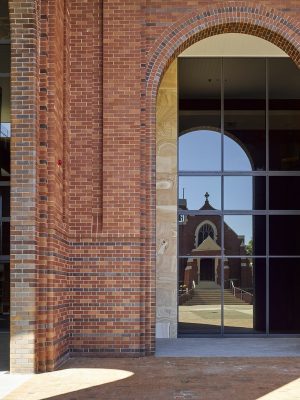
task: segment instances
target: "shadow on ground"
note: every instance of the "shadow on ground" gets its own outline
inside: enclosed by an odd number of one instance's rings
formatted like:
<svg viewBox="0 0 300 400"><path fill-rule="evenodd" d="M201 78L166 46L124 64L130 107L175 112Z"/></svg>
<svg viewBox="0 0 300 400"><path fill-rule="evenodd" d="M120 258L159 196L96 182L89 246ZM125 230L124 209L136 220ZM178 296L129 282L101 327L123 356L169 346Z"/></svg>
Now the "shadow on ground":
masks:
<svg viewBox="0 0 300 400"><path fill-rule="evenodd" d="M233 398L237 400L255 400L299 378L300 374L299 358L293 358L190 358L166 358L147 357L134 359L70 359L60 371L70 371L63 374L59 380L59 374L44 374L36 375L30 380L5 399L14 400L39 400L43 399L60 400L91 400L95 399L130 400L172 400L188 399L193 400L229 400ZM98 384L81 390L71 371L80 371L81 375L89 372L85 368L99 368L99 376L105 370L115 370L129 372L128 376L124 375L121 379L117 379L110 383ZM86 381L90 378L87 374Z"/></svg>

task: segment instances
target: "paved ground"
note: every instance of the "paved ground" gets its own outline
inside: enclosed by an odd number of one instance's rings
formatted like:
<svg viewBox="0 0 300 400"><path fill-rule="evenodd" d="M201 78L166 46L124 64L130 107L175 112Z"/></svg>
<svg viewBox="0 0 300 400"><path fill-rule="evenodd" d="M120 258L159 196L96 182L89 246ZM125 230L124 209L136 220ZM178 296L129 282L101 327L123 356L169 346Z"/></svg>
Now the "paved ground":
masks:
<svg viewBox="0 0 300 400"><path fill-rule="evenodd" d="M9 400L39 400L43 399L60 400L149 400L258 400L293 400L300 399L300 365L300 358L169 358L147 357L138 359L70 359L59 372L36 375L4 399Z"/></svg>
<svg viewBox="0 0 300 400"><path fill-rule="evenodd" d="M295 357L300 359L300 338L296 337L292 338L251 337L235 338L226 337L222 338L193 338L163 339L158 339L156 343L156 356L161 357L222 357L271 357L275 358L284 357Z"/></svg>

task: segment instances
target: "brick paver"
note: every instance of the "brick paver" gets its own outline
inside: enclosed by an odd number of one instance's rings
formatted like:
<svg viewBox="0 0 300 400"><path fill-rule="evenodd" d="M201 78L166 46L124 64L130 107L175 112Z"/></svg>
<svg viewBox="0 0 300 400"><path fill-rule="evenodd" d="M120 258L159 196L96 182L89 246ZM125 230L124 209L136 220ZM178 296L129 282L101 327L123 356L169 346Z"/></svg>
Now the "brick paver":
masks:
<svg viewBox="0 0 300 400"><path fill-rule="evenodd" d="M147 357L134 359L93 359L81 358L69 360L59 371L37 375L6 397L6 400L39 400L43 399L60 400L91 400L95 399L130 400L141 400L146 399L161 400L255 400L267 394L266 400L291 400L300 399L300 383L296 381L300 375L300 358L163 358Z"/></svg>

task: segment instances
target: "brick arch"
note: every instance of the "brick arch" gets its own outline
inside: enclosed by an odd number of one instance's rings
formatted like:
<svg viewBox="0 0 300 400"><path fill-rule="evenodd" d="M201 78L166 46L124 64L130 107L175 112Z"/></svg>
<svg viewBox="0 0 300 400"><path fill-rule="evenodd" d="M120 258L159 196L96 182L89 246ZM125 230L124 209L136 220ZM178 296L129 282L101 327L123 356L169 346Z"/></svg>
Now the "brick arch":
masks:
<svg viewBox="0 0 300 400"><path fill-rule="evenodd" d="M210 8L204 8L196 12L186 15L174 24L158 38L149 53L146 74L146 87L149 94L156 97L158 87L164 73L173 60L182 52L193 44L203 39L216 35L226 33L241 33L256 36L266 40L272 43L281 49L290 56L293 61L300 67L300 25L295 19L285 16L282 12L249 2L232 2L225 6L224 3L217 4Z"/></svg>
<svg viewBox="0 0 300 400"><path fill-rule="evenodd" d="M149 252L152 256L151 280L155 288L155 261L156 257L155 234L156 218L155 214L156 198L156 180L155 171L156 149L156 103L158 88L165 72L174 59L186 49L198 41L216 35L226 33L241 33L256 36L272 43L284 51L295 63L300 69L300 24L294 19L279 11L249 2L233 2L221 3L185 15L174 24L166 29L163 33L155 42L148 54L144 82L144 95L145 113L146 127L146 141L148 145L149 164L148 209L148 215L149 231L153 240L149 246ZM152 319L151 324L153 331L155 324L155 306L151 312ZM153 304L155 304L155 296L153 293L152 298Z"/></svg>

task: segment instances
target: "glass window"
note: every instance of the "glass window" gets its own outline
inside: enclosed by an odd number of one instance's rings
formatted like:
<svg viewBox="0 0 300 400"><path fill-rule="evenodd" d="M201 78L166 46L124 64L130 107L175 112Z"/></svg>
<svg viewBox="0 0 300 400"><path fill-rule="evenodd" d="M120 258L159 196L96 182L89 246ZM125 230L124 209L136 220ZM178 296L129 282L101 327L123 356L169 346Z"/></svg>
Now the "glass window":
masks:
<svg viewBox="0 0 300 400"><path fill-rule="evenodd" d="M224 170L238 171L265 170L266 162L266 153L265 149L266 139L266 73L265 59L260 58L256 59L240 58L227 58L223 60L224 76L224 140Z"/></svg>
<svg viewBox="0 0 300 400"><path fill-rule="evenodd" d="M266 206L266 190L265 177L253 176L224 176L224 210L265 210Z"/></svg>
<svg viewBox="0 0 300 400"><path fill-rule="evenodd" d="M217 171L221 169L221 135L219 132L208 130L199 130L184 134L179 137L179 170L186 171Z"/></svg>
<svg viewBox="0 0 300 400"><path fill-rule="evenodd" d="M270 333L299 333L300 329L300 320L299 316L300 302L300 293L299 289L300 273L300 259L286 258L271 258L270 261L269 274L270 278L269 287L270 299L269 297L270 310L269 314L270 326Z"/></svg>
<svg viewBox="0 0 300 400"><path fill-rule="evenodd" d="M191 290L187 305L198 306L202 313L209 290L218 294L213 310L216 318L212 324L208 322L214 318L205 310L205 318L193 326L192 333L222 332L227 333L300 333L300 326L296 313L300 306L297 291L298 273L300 258L300 144L300 71L289 58L226 58L222 60L197 58L179 61L179 138L178 142L179 186L178 202L179 274L183 283L188 275L193 277L188 286ZM193 309L184 309L191 322ZM269 291L270 299L265 297Z"/></svg>
<svg viewBox="0 0 300 400"><path fill-rule="evenodd" d="M217 209L221 210L221 177L209 177L179 176L179 201L178 205L180 209L195 210L201 210L208 209L212 210Z"/></svg>
<svg viewBox="0 0 300 400"><path fill-rule="evenodd" d="M254 258L249 257L245 258L226 258L224 262L224 333L239 333L260 334L266 332L266 260L263 258Z"/></svg>
<svg viewBox="0 0 300 400"><path fill-rule="evenodd" d="M286 171L293 170L300 170L300 79L299 70L293 61L287 58L269 59L269 127L270 131L269 138L269 146L270 170L282 170Z"/></svg>

